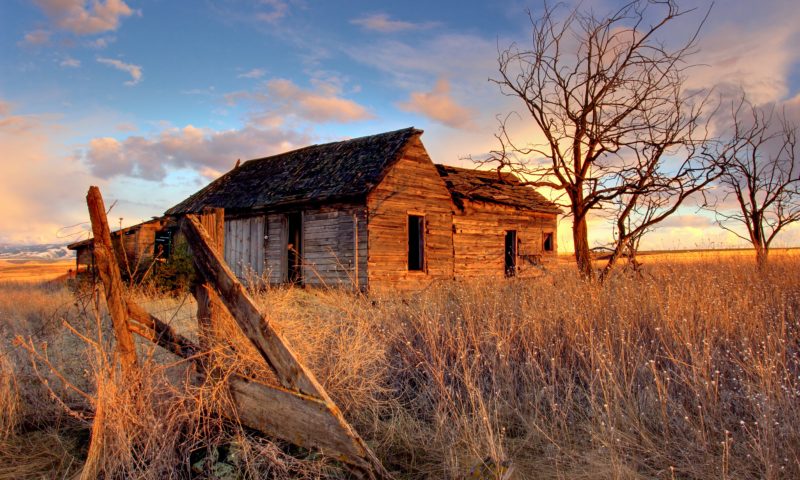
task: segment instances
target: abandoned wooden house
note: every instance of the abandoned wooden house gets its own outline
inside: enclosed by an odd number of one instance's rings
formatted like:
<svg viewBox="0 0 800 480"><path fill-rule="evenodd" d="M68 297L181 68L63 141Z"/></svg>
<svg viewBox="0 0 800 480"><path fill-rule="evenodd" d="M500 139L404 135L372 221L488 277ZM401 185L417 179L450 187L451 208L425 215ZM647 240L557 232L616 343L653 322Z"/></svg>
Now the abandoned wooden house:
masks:
<svg viewBox="0 0 800 480"><path fill-rule="evenodd" d="M224 209L224 258L236 275L243 280L261 279L273 284L292 283L320 286L345 286L363 290L418 288L434 280L482 276L531 275L537 265L554 260L557 251L556 232L559 209L531 187L525 186L513 175L433 164L421 141L422 130L409 128L335 143L311 146L274 156L246 161L166 212L167 217L201 212L208 207Z"/></svg>
<svg viewBox="0 0 800 480"><path fill-rule="evenodd" d="M154 218L139 224L117 230L111 233L112 243L116 253L119 264L124 273L133 272L140 269L147 269L154 258L168 256L168 238L165 234L164 229L167 221L163 218ZM93 270L95 264L94 257L94 240L91 238L70 244L66 247L76 252L76 272L80 273Z"/></svg>

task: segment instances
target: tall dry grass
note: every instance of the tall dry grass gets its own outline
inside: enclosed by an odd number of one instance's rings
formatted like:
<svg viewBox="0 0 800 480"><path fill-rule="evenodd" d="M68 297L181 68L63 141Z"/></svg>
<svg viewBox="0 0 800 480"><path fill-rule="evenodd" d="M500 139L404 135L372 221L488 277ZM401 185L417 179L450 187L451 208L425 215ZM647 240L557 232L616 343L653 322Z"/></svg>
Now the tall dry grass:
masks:
<svg viewBox="0 0 800 480"><path fill-rule="evenodd" d="M486 471L499 471L511 463L514 478L800 478L800 257L781 256L764 273L745 262L712 257L678 265L667 262L646 265L642 276L619 272L602 285L584 283L567 268L531 280L454 282L442 284L413 295L358 296L333 290L273 289L258 293L258 301L383 461L400 478L463 478L483 464ZM187 370L174 358L141 345L144 369L136 393L126 388L108 367L107 347L78 342L56 322L50 326L62 351L52 363L74 379L76 358L86 370L73 381L89 392L86 411L104 410L107 447L95 460L110 477L163 478L222 475L228 467L246 478L337 478L345 472L323 457L266 440L224 421L221 414L229 407L222 382L193 386L185 381ZM35 338L37 318L56 318L83 325L84 333L98 332L93 319L73 305L67 309L52 298L69 298L68 291L47 291L27 308L4 298L18 287L0 286L0 315ZM50 378L50 393L34 383L26 353L5 344L15 381L0 381L0 402L10 398L36 398L54 413L60 409L52 394L69 396ZM187 308L185 300L142 296L162 314ZM247 368L247 359L220 356L223 370ZM15 426L4 442L8 444L25 433ZM68 430L55 426L49 431L73 439ZM4 421L3 425L36 425L36 421ZM86 431L91 423L67 416Z"/></svg>

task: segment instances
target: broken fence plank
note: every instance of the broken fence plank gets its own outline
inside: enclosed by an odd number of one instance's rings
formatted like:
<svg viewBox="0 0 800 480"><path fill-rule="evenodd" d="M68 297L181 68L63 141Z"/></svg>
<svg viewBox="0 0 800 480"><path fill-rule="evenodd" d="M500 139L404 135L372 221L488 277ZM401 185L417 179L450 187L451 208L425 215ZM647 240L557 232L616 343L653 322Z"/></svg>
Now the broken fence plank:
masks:
<svg viewBox="0 0 800 480"><path fill-rule="evenodd" d="M312 374L298 360L288 344L271 325L266 317L260 312L242 284L238 281L220 253L213 248L213 241L195 215L188 215L181 221L181 228L191 248L195 266L207 282L213 285L223 303L244 334L251 342L265 361L277 375L285 389L273 389L268 393L276 397L279 392L292 393L294 397L285 397L284 405L295 401L296 397L307 396L319 400L319 405L324 407L327 416L323 433L318 430L311 430L312 434L299 437L301 430L281 430L283 425L305 426L302 418L286 418L288 412L281 403L268 407L261 405L261 411L253 411L248 407L241 409L247 414L253 415L253 421L262 425L256 429L275 427L274 435L304 446L326 448L339 459L361 470L370 478L391 478L378 459L363 440L346 421L341 412ZM249 406L254 404L248 402L246 393L252 391L242 387L239 392L240 398ZM310 412L296 411L301 416ZM266 390L272 387L263 386Z"/></svg>
<svg viewBox="0 0 800 480"><path fill-rule="evenodd" d="M287 343L272 327L269 322L260 312L252 299L219 254L211 246L211 240L195 216L187 216L181 224L182 230L187 239L192 250L194 263L200 272L217 290L221 299L242 330L246 337L250 339L262 357L275 371L284 388L320 398L329 401L327 395L311 373L300 365L293 351L289 348Z"/></svg>
<svg viewBox="0 0 800 480"><path fill-rule="evenodd" d="M133 301L127 300L127 312L130 318L136 322L129 324L131 330L176 355L183 358L188 358L193 356L200 352L200 348L190 340L180 335L170 326L149 313ZM136 329L136 323L140 324L145 330Z"/></svg>

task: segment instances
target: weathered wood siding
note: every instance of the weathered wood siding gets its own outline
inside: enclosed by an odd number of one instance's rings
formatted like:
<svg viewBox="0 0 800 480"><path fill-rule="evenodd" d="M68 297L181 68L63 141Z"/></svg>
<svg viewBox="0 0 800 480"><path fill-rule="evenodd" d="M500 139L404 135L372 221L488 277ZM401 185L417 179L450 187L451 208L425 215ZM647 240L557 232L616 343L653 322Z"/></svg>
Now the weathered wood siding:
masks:
<svg viewBox="0 0 800 480"><path fill-rule="evenodd" d="M302 250L303 270L303 277L305 285L322 286L344 286L352 289L355 285L355 260L357 251L358 265L358 283L359 289L366 287L367 277L367 255L368 239L366 209L365 205L347 204L335 204L304 210L303 215L303 246ZM356 223L358 230L358 243L356 246Z"/></svg>
<svg viewBox="0 0 800 480"><path fill-rule="evenodd" d="M262 278L265 271L265 219L263 215L250 217L225 219L224 259L238 278L246 282Z"/></svg>
<svg viewBox="0 0 800 480"><path fill-rule="evenodd" d="M92 246L87 245L78 248L76 254L76 263L78 266L83 265L93 265L93 257Z"/></svg>
<svg viewBox="0 0 800 480"><path fill-rule="evenodd" d="M455 275L462 278L467 277L494 276L501 277L505 275L505 233L510 230L516 230L518 243L518 255L517 259L518 275L523 276L534 274L537 270L533 265L538 262L547 263L557 261L556 229L557 225L556 215L521 210L494 204L465 201L465 208L463 212L459 210L453 218L454 231ZM553 252L543 252L543 233L553 232Z"/></svg>
<svg viewBox="0 0 800 480"><path fill-rule="evenodd" d="M274 284L285 283L288 279L288 253L286 249L287 222L287 218L285 214L275 213L271 213L266 215L266 264L265 262L266 273L269 283Z"/></svg>
<svg viewBox="0 0 800 480"><path fill-rule="evenodd" d="M369 223L368 228L369 241L368 272L369 289L373 291L397 289L420 288L432 280L453 278L453 247L452 216L454 207L449 193L418 137L414 137L409 144L403 156L382 181L368 196L367 201ZM408 214L425 216L424 258L424 271L408 271Z"/></svg>
<svg viewBox="0 0 800 480"><path fill-rule="evenodd" d="M112 233L112 244L115 250L120 267L124 273L145 270L150 266L154 256L155 236L156 232L162 228L162 223L157 220L141 224L137 226L127 228Z"/></svg>

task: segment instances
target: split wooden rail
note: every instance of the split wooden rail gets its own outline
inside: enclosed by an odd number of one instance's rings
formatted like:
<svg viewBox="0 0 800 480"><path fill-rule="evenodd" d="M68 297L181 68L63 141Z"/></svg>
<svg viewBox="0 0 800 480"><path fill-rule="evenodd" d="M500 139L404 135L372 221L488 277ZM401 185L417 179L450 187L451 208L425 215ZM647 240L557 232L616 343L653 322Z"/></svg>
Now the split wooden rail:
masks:
<svg viewBox="0 0 800 480"><path fill-rule="evenodd" d="M347 464L358 476L374 479L392 478L365 442L350 425L314 375L300 362L288 343L274 327L273 320L264 316L223 259L224 210L214 209L178 219L181 231L188 242L199 279L193 292L198 303L198 319L201 335L219 335L220 325L235 325L258 352L261 360L276 376L281 386L272 385L239 375L229 376L227 386L236 409L230 416L237 419L245 426L305 448L314 448ZM200 374L205 374L203 364L199 360L208 346L195 344L135 303L125 291L112 245L104 204L98 187L90 187L87 199L94 236L95 257L100 278L104 285L108 307L117 341L117 353L123 373L129 373L137 367L136 353L131 336L131 331L183 358L194 360ZM221 323L221 315L228 315L234 322Z"/></svg>

